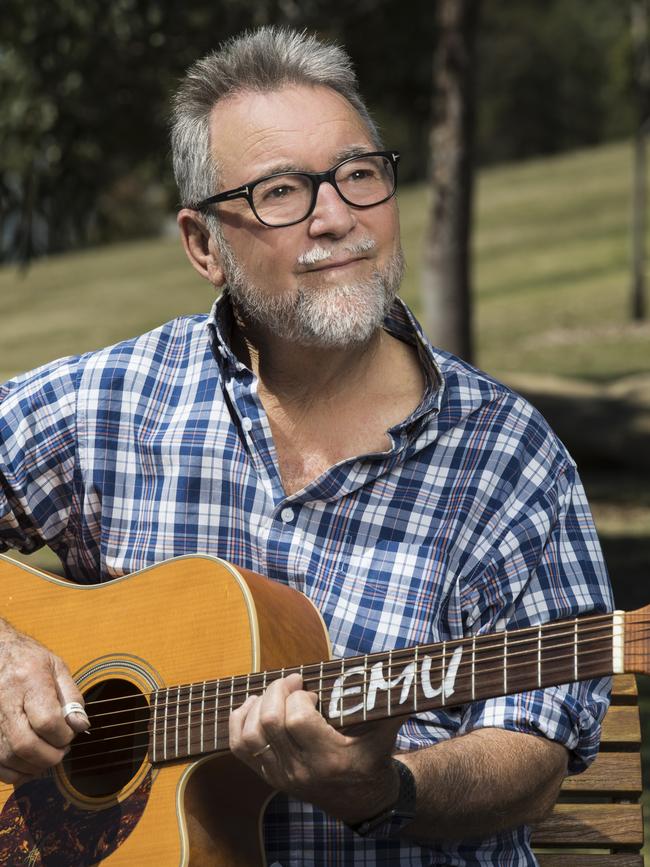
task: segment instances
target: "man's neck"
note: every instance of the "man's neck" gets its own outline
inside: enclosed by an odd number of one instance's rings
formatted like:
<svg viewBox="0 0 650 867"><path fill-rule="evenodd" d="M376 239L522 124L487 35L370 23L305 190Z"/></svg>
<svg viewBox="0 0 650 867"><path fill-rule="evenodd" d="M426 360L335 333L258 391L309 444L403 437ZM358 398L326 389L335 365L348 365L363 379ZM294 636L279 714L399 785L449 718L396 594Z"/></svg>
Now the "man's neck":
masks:
<svg viewBox="0 0 650 867"><path fill-rule="evenodd" d="M234 324L231 341L233 351L257 376L261 393L289 403L303 404L320 399L333 399L361 387L373 378L390 337L382 329L378 329L368 342L341 347L324 347L299 344L259 330Z"/></svg>
<svg viewBox="0 0 650 867"><path fill-rule="evenodd" d="M282 483L287 496L302 489L333 465L356 456L386 452L392 444L387 431L412 413L421 399L424 386L423 373L414 348L379 328L367 344L334 349L298 345L267 335L253 334L234 323L230 346L240 360L258 375L258 393L271 428Z"/></svg>

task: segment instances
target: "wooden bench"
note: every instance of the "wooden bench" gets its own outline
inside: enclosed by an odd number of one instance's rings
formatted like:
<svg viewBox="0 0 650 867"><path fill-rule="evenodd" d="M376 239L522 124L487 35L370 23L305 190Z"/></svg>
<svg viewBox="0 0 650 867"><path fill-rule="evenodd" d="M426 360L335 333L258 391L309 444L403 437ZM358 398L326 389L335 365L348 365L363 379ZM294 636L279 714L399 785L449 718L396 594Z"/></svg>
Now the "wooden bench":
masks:
<svg viewBox="0 0 650 867"><path fill-rule="evenodd" d="M584 774L566 779L559 800L550 816L533 830L533 843L541 867L643 867L644 859L641 853L644 832L641 806L639 800L642 790L640 751L641 734L636 683L633 674L614 677L612 704L605 718L600 752L594 763Z"/></svg>

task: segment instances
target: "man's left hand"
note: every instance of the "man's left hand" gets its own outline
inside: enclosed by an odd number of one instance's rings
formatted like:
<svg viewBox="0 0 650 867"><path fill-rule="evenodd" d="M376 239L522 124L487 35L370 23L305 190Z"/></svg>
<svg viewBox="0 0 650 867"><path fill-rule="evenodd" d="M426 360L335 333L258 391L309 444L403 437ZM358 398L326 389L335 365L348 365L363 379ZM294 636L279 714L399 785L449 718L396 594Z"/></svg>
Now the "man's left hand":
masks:
<svg viewBox="0 0 650 867"><path fill-rule="evenodd" d="M390 763L397 733L404 719L393 718L339 731L330 726L316 709L317 696L302 689L302 678L296 673L272 682L262 696L252 696L230 716L230 748L235 755L257 773L272 787L316 805L332 816L351 823L376 815L396 800L399 787L398 775Z"/></svg>

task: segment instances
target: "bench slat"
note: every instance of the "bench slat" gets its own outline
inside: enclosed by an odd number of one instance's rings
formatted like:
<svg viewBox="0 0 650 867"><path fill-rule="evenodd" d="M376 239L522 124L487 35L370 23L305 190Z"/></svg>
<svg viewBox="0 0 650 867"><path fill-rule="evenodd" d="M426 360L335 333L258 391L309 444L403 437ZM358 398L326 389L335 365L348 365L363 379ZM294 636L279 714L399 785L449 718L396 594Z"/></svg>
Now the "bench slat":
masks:
<svg viewBox="0 0 650 867"><path fill-rule="evenodd" d="M627 847L641 847L643 843L643 826L641 806L637 804L578 804L560 803L555 806L551 815L533 829L533 842L535 846L573 846L577 848L588 848L596 846Z"/></svg>
<svg viewBox="0 0 650 867"><path fill-rule="evenodd" d="M617 753L613 752L601 752L591 766L584 772L578 775L567 777L562 784L562 793L571 796L578 794L609 794L620 797L624 795L637 798L643 791L640 754L636 752Z"/></svg>
<svg viewBox="0 0 650 867"><path fill-rule="evenodd" d="M626 674L624 675L617 675L613 677L612 692L612 703L617 704L636 704L638 700L638 693L635 675Z"/></svg>
<svg viewBox="0 0 650 867"><path fill-rule="evenodd" d="M557 853L536 853L540 867L644 867L643 856L630 853L622 853L602 855L591 854L583 855L572 853L561 854Z"/></svg>
<svg viewBox="0 0 650 867"><path fill-rule="evenodd" d="M603 749L612 749L617 746L622 746L639 745L641 738L640 724L638 706L619 705L610 707L603 722L601 744Z"/></svg>

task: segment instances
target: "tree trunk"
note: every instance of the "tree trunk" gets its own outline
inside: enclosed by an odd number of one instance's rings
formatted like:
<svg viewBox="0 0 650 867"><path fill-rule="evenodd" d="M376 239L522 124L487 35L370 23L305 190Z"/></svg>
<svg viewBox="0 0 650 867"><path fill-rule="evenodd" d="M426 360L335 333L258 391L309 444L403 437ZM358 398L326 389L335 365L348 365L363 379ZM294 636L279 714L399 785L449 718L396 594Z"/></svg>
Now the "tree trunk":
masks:
<svg viewBox="0 0 650 867"><path fill-rule="evenodd" d="M631 34L635 57L635 78L638 112L638 119L634 142L633 208L632 247L632 282L631 313L634 320L640 321L645 318L646 308L645 300L646 290L645 269L646 251L645 247L646 225L646 139L650 117L650 47L648 43L648 0L632 0L631 11Z"/></svg>
<svg viewBox="0 0 650 867"><path fill-rule="evenodd" d="M425 324L427 332L435 344L468 360L472 359L471 272L470 239L472 222L474 111L475 94L474 77L479 0L436 0L437 30L437 44L434 59L433 119L430 140L430 171L433 196L428 233L425 243L422 284L426 315Z"/></svg>

